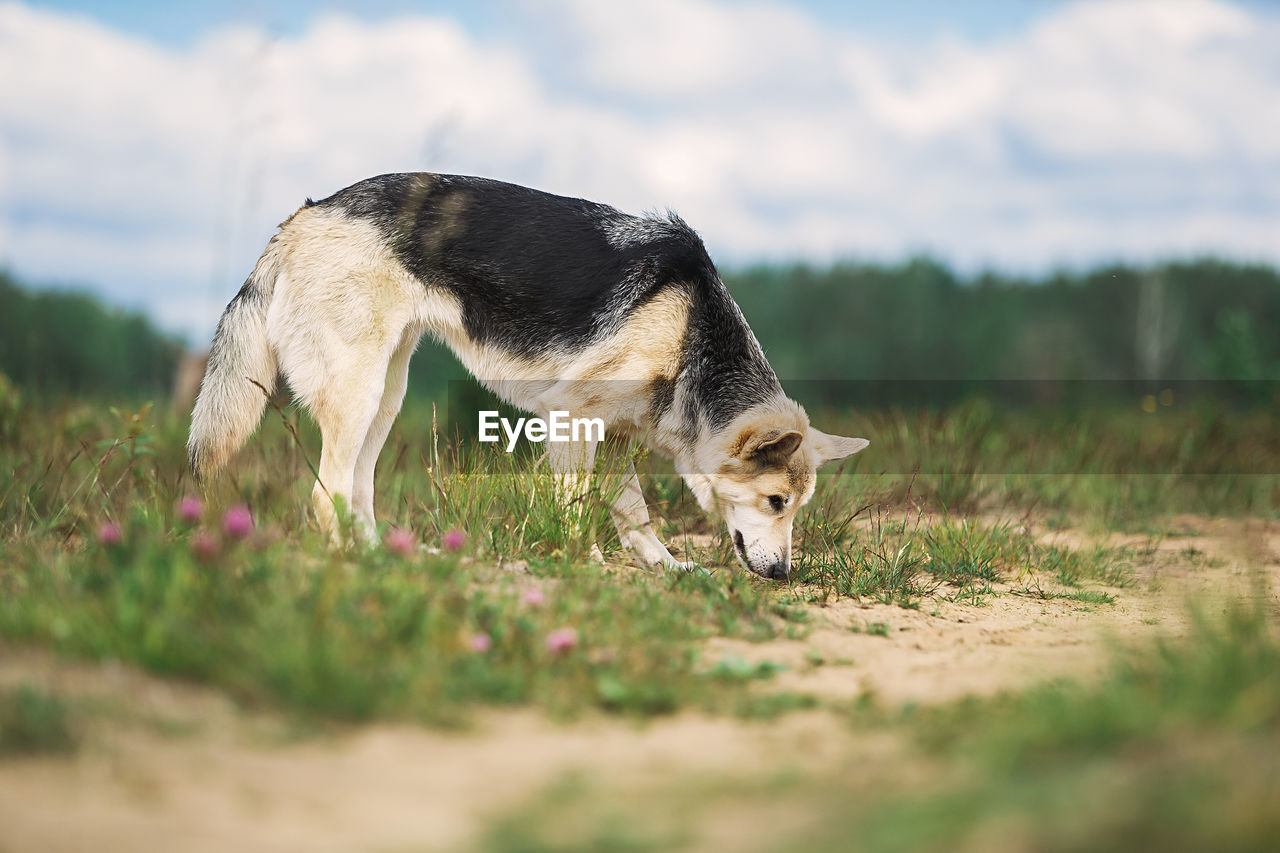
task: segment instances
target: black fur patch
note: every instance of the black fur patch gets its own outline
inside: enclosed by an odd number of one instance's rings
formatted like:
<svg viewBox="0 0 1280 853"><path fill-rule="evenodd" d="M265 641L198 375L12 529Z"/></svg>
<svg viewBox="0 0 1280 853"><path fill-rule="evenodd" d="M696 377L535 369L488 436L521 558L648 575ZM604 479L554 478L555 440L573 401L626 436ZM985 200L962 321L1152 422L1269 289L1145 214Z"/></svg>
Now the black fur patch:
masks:
<svg viewBox="0 0 1280 853"><path fill-rule="evenodd" d="M676 387L676 379L669 377L662 377L652 381L648 386L649 402L649 418L652 423L656 423L672 408Z"/></svg>
<svg viewBox="0 0 1280 853"><path fill-rule="evenodd" d="M692 392L686 398L686 405L698 407L701 411L687 415L689 421L704 419L715 432L723 429L740 413L780 393L780 384L722 282L717 278L714 286L694 301L685 353L685 369Z"/></svg>

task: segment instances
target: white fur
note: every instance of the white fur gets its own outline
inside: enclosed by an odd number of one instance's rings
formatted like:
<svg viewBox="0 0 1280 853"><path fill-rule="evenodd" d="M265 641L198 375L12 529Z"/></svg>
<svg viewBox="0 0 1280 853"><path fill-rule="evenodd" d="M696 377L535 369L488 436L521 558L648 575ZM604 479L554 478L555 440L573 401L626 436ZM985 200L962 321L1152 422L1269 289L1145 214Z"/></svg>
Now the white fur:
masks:
<svg viewBox="0 0 1280 853"><path fill-rule="evenodd" d="M282 255L281 246L273 239L257 263L247 283L249 295L230 304L220 322L215 342L216 352L211 355L193 412L188 447L192 467L198 474L219 469L255 429L276 379L277 363L274 350L269 343L266 325L266 307L271 297Z"/></svg>

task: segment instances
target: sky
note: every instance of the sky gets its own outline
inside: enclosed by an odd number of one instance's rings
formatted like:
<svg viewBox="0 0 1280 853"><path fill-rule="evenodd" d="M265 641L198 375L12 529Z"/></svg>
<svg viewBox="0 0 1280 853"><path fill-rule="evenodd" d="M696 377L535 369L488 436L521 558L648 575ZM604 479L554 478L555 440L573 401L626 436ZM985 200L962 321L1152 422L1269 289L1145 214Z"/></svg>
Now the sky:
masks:
<svg viewBox="0 0 1280 853"><path fill-rule="evenodd" d="M1211 254L1247 261L1280 262L1280 2L1213 0L921 0L884 3L705 0L558 0L301 2L0 2L0 264L28 283L90 289L113 303L145 310L165 328L201 342L278 224L307 197L320 198L371 174L421 170L483 175L609 203L630 212L673 208L699 231L722 268L766 262L894 261L925 252L966 272L990 269L1021 274Z"/></svg>

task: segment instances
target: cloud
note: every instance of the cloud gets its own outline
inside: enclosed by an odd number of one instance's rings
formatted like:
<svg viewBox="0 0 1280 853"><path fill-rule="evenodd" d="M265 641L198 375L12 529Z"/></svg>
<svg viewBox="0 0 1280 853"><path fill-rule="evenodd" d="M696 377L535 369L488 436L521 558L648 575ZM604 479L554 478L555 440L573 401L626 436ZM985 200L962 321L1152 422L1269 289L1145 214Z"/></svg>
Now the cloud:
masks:
<svg viewBox="0 0 1280 853"><path fill-rule="evenodd" d="M322 15L296 36L277 38L246 26L218 30L184 50L168 49L85 19L14 3L0 4L0 259L25 277L92 283L119 301L146 307L172 327L204 337L275 226L307 196L321 197L367 175L416 168L484 174L637 210L671 205L702 231L717 258L732 264L771 258L896 257L923 249L970 268L984 264L1035 271L1049 266L1205 252L1279 261L1280 98L1280 15L1215 0L1117 0L1059 5L1021 32L979 44L948 36L903 44L869 40L782 4L668 0L639 4L557 0L524 7L524 17L505 37L481 41L449 18L414 16L375 23Z"/></svg>
<svg viewBox="0 0 1280 853"><path fill-rule="evenodd" d="M829 55L837 43L825 36L818 22L795 9L773 3L752 2L729 4L704 0L651 0L645 3L601 3L590 0L559 0L561 39L569 50L577 48L580 77L598 90L677 104L687 100L740 97L748 86L755 94L779 82L779 77L807 76L809 82L830 74Z"/></svg>

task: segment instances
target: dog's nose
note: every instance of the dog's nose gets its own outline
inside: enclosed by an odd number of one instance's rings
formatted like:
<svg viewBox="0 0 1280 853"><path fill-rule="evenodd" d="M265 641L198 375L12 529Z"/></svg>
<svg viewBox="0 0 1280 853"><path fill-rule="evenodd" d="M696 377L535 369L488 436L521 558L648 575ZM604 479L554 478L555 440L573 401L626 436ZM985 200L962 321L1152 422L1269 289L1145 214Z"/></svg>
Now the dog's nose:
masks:
<svg viewBox="0 0 1280 853"><path fill-rule="evenodd" d="M768 577L774 580L786 580L789 574L789 567L785 562L779 561L772 565L769 572Z"/></svg>

